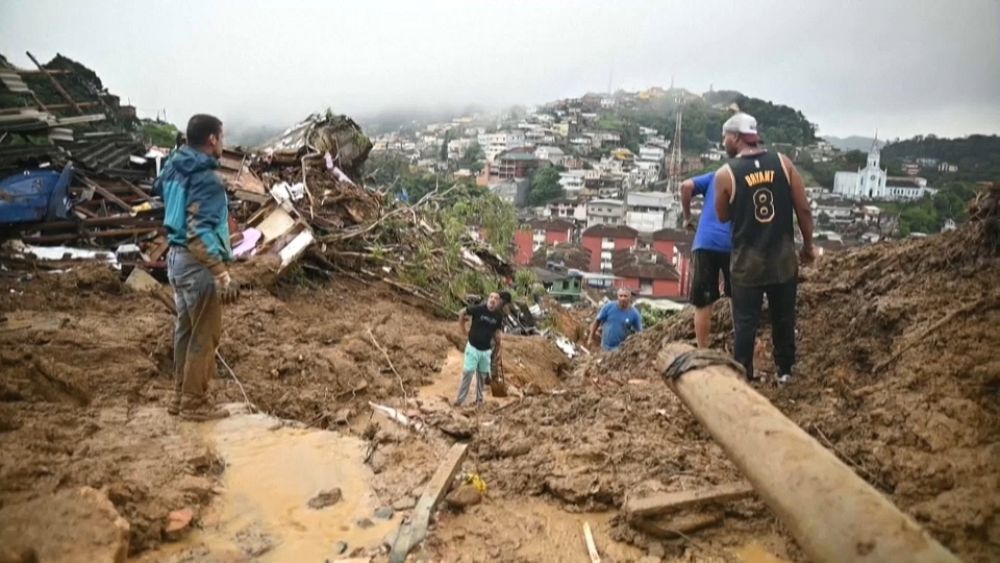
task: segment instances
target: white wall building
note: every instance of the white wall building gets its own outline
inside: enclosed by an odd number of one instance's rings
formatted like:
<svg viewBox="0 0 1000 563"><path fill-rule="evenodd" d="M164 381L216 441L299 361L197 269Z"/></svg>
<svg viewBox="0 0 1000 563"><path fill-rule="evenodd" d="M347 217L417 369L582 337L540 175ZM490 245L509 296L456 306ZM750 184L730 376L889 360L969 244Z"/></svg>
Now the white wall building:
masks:
<svg viewBox="0 0 1000 563"><path fill-rule="evenodd" d="M587 218L587 202L574 199L561 199L548 203L543 212L543 217L556 218L586 222Z"/></svg>
<svg viewBox="0 0 1000 563"><path fill-rule="evenodd" d="M628 207L626 217L626 225L641 232L649 233L669 227L673 227L676 221L674 209L674 200L673 195L665 192L632 192L627 194Z"/></svg>
<svg viewBox="0 0 1000 563"><path fill-rule="evenodd" d="M534 153L537 158L551 162L555 166L562 165L566 158L565 153L559 147L551 146L539 146Z"/></svg>
<svg viewBox="0 0 1000 563"><path fill-rule="evenodd" d="M577 193L584 188L585 184L586 172L585 170L570 170L565 172L561 172L559 182L565 192L569 195Z"/></svg>
<svg viewBox="0 0 1000 563"><path fill-rule="evenodd" d="M587 228L597 225L620 225L624 224L623 201L614 199L596 199L588 202L586 209Z"/></svg>
<svg viewBox="0 0 1000 563"><path fill-rule="evenodd" d="M877 141L872 146L869 152L866 167L855 172L840 171L835 174L834 185L834 193L853 200L910 200L922 198L925 193L934 193L926 185L926 180L922 178L890 178L885 169L880 168L880 150Z"/></svg>
<svg viewBox="0 0 1000 563"><path fill-rule="evenodd" d="M512 148L522 147L526 145L526 138L524 133L520 131L501 131L501 132L489 134L486 133L478 135L477 140L485 155L487 161L494 162L498 155Z"/></svg>

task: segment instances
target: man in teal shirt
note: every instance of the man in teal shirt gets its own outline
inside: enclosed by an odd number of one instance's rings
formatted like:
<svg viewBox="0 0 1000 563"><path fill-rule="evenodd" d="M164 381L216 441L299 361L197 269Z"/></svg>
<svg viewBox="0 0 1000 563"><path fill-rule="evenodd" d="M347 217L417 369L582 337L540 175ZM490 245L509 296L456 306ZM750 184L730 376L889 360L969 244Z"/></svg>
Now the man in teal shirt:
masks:
<svg viewBox="0 0 1000 563"><path fill-rule="evenodd" d="M168 278L174 290L177 316L174 343L174 395L167 411L189 420L207 420L225 417L228 413L210 403L207 394L209 380L216 371L215 356L221 334L221 303L235 300L238 288L229 275L228 263L234 261L229 238L227 193L216 173L223 146L222 122L213 116L198 114L188 120L186 144L174 152L156 182L157 191L162 194L165 207L164 225L170 247L167 256Z"/></svg>
<svg viewBox="0 0 1000 563"><path fill-rule="evenodd" d="M591 341L595 340L598 327L602 327L602 335L601 344L603 349L607 351L615 350L633 333L643 331L641 315L631 304L631 292L626 288L619 288L617 292L617 302L604 304L591 327L590 336Z"/></svg>

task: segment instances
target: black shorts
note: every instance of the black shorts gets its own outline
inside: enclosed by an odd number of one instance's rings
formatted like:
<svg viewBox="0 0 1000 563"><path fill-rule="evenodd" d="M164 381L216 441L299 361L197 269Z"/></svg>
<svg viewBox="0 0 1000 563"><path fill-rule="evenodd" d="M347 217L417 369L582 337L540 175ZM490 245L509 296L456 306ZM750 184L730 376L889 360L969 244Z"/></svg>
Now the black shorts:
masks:
<svg viewBox="0 0 1000 563"><path fill-rule="evenodd" d="M722 273L724 284L724 294L729 297L732 291L730 277L730 253L705 250L694 250L693 255L693 266L694 274L691 293L691 303L699 308L709 306L720 298L720 283L719 274Z"/></svg>

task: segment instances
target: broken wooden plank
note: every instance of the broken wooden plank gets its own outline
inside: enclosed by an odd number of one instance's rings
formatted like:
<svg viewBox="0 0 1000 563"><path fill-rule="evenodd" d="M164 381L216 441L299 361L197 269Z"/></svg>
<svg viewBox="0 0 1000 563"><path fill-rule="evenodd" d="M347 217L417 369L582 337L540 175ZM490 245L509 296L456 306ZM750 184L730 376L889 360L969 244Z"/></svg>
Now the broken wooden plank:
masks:
<svg viewBox="0 0 1000 563"><path fill-rule="evenodd" d="M693 490L655 493L641 498L628 498L625 503L624 510L628 519L632 519L658 515L685 508L716 502L723 502L742 499L751 496L755 490L748 484L744 483L731 483L711 488Z"/></svg>
<svg viewBox="0 0 1000 563"><path fill-rule="evenodd" d="M724 515L723 510L716 509L703 512L688 513L677 516L661 516L634 520L629 523L634 528L656 538L669 539L674 539L682 537L686 534L708 527L717 525L723 521Z"/></svg>
<svg viewBox="0 0 1000 563"><path fill-rule="evenodd" d="M400 527L389 557L391 563L403 563L411 549L417 545L425 539L431 516L435 508L446 494L450 485L458 472L467 454L468 444L457 443L452 446L445 459L439 466L429 483L425 486L424 491L409 521Z"/></svg>
<svg viewBox="0 0 1000 563"><path fill-rule="evenodd" d="M103 197L103 198L119 207L126 212L131 212L133 207L116 196L107 189L97 184L94 188L96 192Z"/></svg>
<svg viewBox="0 0 1000 563"><path fill-rule="evenodd" d="M584 522L583 526L583 530L585 542L588 553L591 563L600 563L601 561L592 532L591 528L588 522Z"/></svg>

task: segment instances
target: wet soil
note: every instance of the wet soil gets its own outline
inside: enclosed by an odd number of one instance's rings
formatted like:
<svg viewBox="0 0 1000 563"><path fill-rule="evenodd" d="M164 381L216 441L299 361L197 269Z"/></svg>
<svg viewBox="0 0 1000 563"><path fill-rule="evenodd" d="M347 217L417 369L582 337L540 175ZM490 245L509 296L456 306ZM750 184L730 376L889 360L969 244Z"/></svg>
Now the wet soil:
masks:
<svg viewBox="0 0 1000 563"><path fill-rule="evenodd" d="M267 479L275 498L229 498L246 467L282 467L267 448L280 446L267 438L226 442L223 422L215 436L206 424L182 423L164 412L169 397L172 317L156 299L124 289L117 273L103 266L76 266L68 273L0 271L0 512L22 515L3 522L3 531L49 521L44 509L27 512L18 508L90 486L104 496L127 523L130 555L183 557L264 549L258 557L280 555L321 526L332 550L340 540L369 553L372 538L339 540L356 532L355 515L379 505L395 506L394 522L406 517L450 445L457 439L471 442L470 453L461 473L479 475L489 486L483 503L461 512L443 510L418 556L439 560L555 561L585 558L580 526L588 520L606 560L754 561L803 559L803 555L765 506L755 498L726 505L720 524L669 540L632 529L617 514L626 495L644 485L677 490L735 482L741 475L656 375L651 362L666 341L694 341L689 310L628 342L620 352L587 357L572 367L550 341L528 337L505 337L504 372L519 392L475 410L449 407L457 388L463 339L454 320L435 317L388 289L338 279L329 284L250 288L237 305L225 309L221 352L261 412L302 425L264 431L325 436L336 456L320 463L362 468L343 479L370 487L370 497L333 523L303 522L299 500L329 485L301 471L303 481L282 479L291 469L276 469ZM789 387L760 386L765 395L964 560L985 562L1000 559L1000 347L999 260L959 234L867 248L831 257L805 275L800 291L798 380ZM194 510L194 531L163 552L169 512L186 508ZM726 302L716 305L714 346L731 347L731 323ZM243 403L238 385L221 369L212 389L218 401ZM390 406L427 427L419 433L370 410L369 401ZM769 372L769 332L764 324L758 365ZM243 520L236 513L257 510L281 521Z"/></svg>

